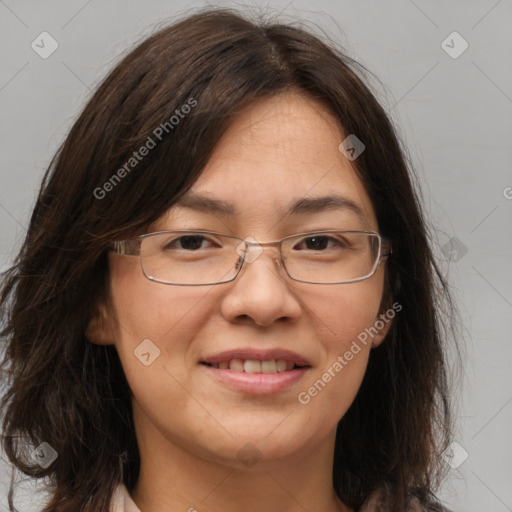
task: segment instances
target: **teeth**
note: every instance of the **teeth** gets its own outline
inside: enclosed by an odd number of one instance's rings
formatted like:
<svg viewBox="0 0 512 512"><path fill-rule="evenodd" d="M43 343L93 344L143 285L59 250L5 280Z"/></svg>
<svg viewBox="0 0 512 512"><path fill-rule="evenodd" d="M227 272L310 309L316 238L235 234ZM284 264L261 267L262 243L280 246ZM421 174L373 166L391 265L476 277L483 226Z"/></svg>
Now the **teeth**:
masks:
<svg viewBox="0 0 512 512"><path fill-rule="evenodd" d="M244 365L244 371L247 373L261 373L262 369L262 362L258 360L245 360Z"/></svg>
<svg viewBox="0 0 512 512"><path fill-rule="evenodd" d="M234 359L229 362L229 369L240 372L243 372L244 370L244 363L242 360L236 359Z"/></svg>
<svg viewBox="0 0 512 512"><path fill-rule="evenodd" d="M262 361L261 364L261 372L267 374L276 373L277 371L277 364L275 360L270 360L268 361Z"/></svg>
<svg viewBox="0 0 512 512"><path fill-rule="evenodd" d="M287 362L284 360L278 360L277 363L277 371L279 372L283 372L287 370Z"/></svg>
<svg viewBox="0 0 512 512"><path fill-rule="evenodd" d="M280 359L276 360L277 359L263 361L247 359L248 360L235 359L228 361L224 361L216 364L212 364L213 367L220 369L229 369L235 371L249 373L255 373L272 374L287 371L291 371L295 365L293 362Z"/></svg>

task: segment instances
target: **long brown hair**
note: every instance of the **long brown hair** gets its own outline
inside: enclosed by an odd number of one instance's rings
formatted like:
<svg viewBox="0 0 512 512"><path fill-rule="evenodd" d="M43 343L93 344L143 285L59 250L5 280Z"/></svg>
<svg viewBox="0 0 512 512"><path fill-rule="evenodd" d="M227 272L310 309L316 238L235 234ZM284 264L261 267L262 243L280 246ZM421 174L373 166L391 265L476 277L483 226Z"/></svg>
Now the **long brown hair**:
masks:
<svg viewBox="0 0 512 512"><path fill-rule="evenodd" d="M132 416L130 393L115 347L94 345L83 334L99 300L106 299L108 276L106 256L110 241L140 234L193 185L232 119L254 101L296 89L327 106L348 134L355 134L367 147L354 163L372 201L382 235L392 240L394 251L388 262L384 303L399 302L403 307L384 343L371 352L368 368L358 395L338 426L334 457L333 486L343 502L357 509L379 488L385 510L404 511L412 495L426 504L435 501L434 493L443 469L440 455L450 437L450 404L443 343L447 335L439 312L450 312L451 303L447 285L435 262L410 163L389 118L365 82L366 70L338 49L298 26L251 20L234 10L202 10L153 34L122 59L93 94L45 174L22 249L12 267L5 273L0 298L5 353L2 365L8 378L2 402L4 450L15 467L34 478L47 477L51 499L43 511L107 511L111 496L119 481L131 489L139 476L139 455ZM46 441L59 455L46 470L30 459L30 450ZM147 144L150 137L156 146L144 157L126 167L135 150ZM192 99L197 103L176 121L169 120ZM13 488L11 484L8 504L13 508ZM158 138L154 130L167 123Z"/></svg>

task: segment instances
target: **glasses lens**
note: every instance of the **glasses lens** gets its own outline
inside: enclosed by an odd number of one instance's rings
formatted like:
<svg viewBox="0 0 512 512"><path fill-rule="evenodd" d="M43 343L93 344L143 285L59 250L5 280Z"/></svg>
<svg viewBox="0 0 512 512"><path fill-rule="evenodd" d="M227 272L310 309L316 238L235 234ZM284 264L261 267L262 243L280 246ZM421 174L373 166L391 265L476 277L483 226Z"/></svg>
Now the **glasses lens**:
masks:
<svg viewBox="0 0 512 512"><path fill-rule="evenodd" d="M205 232L182 231L158 233L142 238L140 256L143 272L150 279L167 284L199 285L214 284L231 281L237 274L243 253L243 242L234 237ZM337 231L313 233L288 238L283 241L282 248L283 258L288 275L295 280L323 284L333 284L361 280L371 276L377 267L380 255L380 236L375 233Z"/></svg>
<svg viewBox="0 0 512 512"><path fill-rule="evenodd" d="M285 240L283 244L283 255L288 273L294 279L308 282L330 284L359 280L371 276L374 272L378 263L380 252L380 236L375 233L353 232L343 232L328 232L303 235Z"/></svg>
<svg viewBox="0 0 512 512"><path fill-rule="evenodd" d="M143 270L147 277L156 281L172 284L214 284L231 280L236 275L237 269L236 265L239 258L236 248L240 241L231 237L202 232L166 232L154 234L142 239L140 257Z"/></svg>

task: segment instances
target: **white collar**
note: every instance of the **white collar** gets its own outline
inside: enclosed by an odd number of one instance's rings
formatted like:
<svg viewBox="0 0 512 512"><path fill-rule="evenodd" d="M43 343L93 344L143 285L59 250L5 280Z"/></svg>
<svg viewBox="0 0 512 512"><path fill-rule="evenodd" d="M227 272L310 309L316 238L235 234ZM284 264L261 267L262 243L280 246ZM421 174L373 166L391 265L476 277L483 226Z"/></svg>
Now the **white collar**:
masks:
<svg viewBox="0 0 512 512"><path fill-rule="evenodd" d="M124 484L120 483L117 487L112 497L110 508L109 512L141 512L132 499L127 489Z"/></svg>

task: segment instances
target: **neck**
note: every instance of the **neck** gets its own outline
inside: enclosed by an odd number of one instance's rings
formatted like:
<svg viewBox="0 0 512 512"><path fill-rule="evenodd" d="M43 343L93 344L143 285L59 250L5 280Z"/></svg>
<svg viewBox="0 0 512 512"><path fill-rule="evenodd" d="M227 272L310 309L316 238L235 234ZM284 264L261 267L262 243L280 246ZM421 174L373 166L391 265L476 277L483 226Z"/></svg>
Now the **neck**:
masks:
<svg viewBox="0 0 512 512"><path fill-rule="evenodd" d="M245 467L237 460L214 459L211 454L196 454L192 449L188 450L164 437L156 428L150 426L147 418L136 415L136 426L138 440L141 459L139 480L130 494L141 512L183 511L235 512L246 510L273 512L303 512L310 509L319 512L351 512L350 508L343 505L336 495L332 485L332 457L334 446L334 431L322 444L306 448L300 453L267 462L262 460L249 467ZM145 428L139 428L142 421Z"/></svg>

